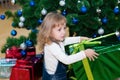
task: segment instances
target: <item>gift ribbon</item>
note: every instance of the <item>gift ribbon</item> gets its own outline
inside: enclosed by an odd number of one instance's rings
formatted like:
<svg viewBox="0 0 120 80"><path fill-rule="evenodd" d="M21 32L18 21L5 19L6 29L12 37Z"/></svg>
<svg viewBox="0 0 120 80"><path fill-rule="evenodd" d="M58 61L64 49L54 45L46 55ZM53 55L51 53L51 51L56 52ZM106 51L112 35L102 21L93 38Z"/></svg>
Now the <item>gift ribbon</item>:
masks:
<svg viewBox="0 0 120 80"><path fill-rule="evenodd" d="M82 60L83 65L87 76L88 80L94 80L92 73L90 68L89 63L87 58L86 58ZM77 52L85 49L84 46L85 42L82 42L78 44L75 44L69 47L70 48L74 48L74 51L71 53L74 54ZM89 43L91 43L90 41Z"/></svg>
<svg viewBox="0 0 120 80"><path fill-rule="evenodd" d="M114 32L106 35L105 35L98 37L97 37L93 39L87 41L93 41L98 40L104 38L115 35L117 34Z"/></svg>
<svg viewBox="0 0 120 80"><path fill-rule="evenodd" d="M83 65L87 76L88 78L88 80L94 80L91 70L91 69L89 65L88 59L86 58L82 60ZM80 50L84 50L84 44L81 44L80 46Z"/></svg>

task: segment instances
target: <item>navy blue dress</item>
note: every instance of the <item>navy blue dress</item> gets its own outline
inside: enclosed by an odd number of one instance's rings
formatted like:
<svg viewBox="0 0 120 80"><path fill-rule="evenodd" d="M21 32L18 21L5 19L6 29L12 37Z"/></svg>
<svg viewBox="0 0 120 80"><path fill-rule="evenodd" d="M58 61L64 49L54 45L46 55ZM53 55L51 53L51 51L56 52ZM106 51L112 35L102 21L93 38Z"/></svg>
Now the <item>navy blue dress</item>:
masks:
<svg viewBox="0 0 120 80"><path fill-rule="evenodd" d="M43 71L42 80L67 80L66 67L66 65L62 64L64 63L58 62L57 68L55 74L52 74L52 75L47 72L44 65L43 66Z"/></svg>

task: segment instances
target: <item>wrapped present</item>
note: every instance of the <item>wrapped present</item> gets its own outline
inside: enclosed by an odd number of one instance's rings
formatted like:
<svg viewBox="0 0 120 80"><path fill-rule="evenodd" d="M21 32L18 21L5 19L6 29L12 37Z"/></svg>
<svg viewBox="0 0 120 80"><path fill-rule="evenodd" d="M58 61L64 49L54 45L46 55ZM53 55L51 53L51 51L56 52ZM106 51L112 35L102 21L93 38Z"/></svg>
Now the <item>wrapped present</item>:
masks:
<svg viewBox="0 0 120 80"><path fill-rule="evenodd" d="M30 72L32 68L29 66L28 67L22 68L14 67L12 70L12 77L11 75L10 80L24 80L22 79L27 80L32 80L32 76L33 77L31 74L30 76ZM31 76L31 78L29 77Z"/></svg>
<svg viewBox="0 0 120 80"><path fill-rule="evenodd" d="M21 59L21 58L29 56L32 57L36 55L36 52L35 47L29 47L24 50L15 46L12 47L6 50L6 54L5 57L8 58L14 58Z"/></svg>
<svg viewBox="0 0 120 80"><path fill-rule="evenodd" d="M10 76L12 67L16 64L16 59L2 58L0 60L0 78L9 78Z"/></svg>
<svg viewBox="0 0 120 80"><path fill-rule="evenodd" d="M10 80L24 80L22 79L27 80L34 80L34 74L33 76L34 72L33 69L34 71L33 66L31 63L31 62L24 60L17 60L17 61L16 65L12 68L11 77L10 75Z"/></svg>
<svg viewBox="0 0 120 80"><path fill-rule="evenodd" d="M36 51L35 47L29 47L26 49L27 53L26 55L29 56L35 56L36 55Z"/></svg>
<svg viewBox="0 0 120 80"><path fill-rule="evenodd" d="M22 56L20 52L20 49L15 46L12 46L12 47L6 50L6 52L5 57L8 58L15 58L19 59L23 57Z"/></svg>
<svg viewBox="0 0 120 80"><path fill-rule="evenodd" d="M24 80L22 79L27 80L39 80L41 78L42 74L42 57L38 56L32 57L28 56L28 57L20 59L21 60L17 60L16 65L12 68L11 77L10 75L10 80Z"/></svg>
<svg viewBox="0 0 120 80"><path fill-rule="evenodd" d="M97 42L95 41L83 41L83 42L76 44L70 45L69 47L70 51L69 49L70 54L76 54L74 53L81 51L79 50L83 50L87 47L93 46L90 48L93 48L99 55L97 59L94 60L96 61L88 61L90 60L86 58L81 61L75 63L71 65L72 67L71 66L72 70L73 68L74 76L72 72L72 75L70 77L77 80L114 80L120 76L120 69L119 71L120 65L120 61L119 63L120 55L120 43L116 44L112 45L114 44L104 45L104 44L96 46L95 42L96 44ZM105 37L106 36L102 36L102 37L99 37L92 40L95 40L99 39L103 37L104 39Z"/></svg>

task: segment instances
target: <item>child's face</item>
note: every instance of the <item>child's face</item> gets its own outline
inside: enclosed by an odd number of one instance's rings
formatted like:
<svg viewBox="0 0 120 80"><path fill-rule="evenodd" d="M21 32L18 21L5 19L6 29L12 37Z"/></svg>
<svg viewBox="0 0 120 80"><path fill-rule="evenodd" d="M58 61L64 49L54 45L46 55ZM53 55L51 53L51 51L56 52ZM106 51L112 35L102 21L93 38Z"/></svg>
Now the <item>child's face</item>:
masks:
<svg viewBox="0 0 120 80"><path fill-rule="evenodd" d="M53 28L51 33L51 37L56 40L59 41L63 41L65 37L66 33L66 23L62 24L64 25L60 25Z"/></svg>

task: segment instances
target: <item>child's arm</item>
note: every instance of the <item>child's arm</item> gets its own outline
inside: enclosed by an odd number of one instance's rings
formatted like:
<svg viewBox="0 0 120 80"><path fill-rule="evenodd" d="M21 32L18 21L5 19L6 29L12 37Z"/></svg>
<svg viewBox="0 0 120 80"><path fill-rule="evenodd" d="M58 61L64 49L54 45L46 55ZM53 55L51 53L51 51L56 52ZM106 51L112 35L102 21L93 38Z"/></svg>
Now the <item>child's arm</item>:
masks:
<svg viewBox="0 0 120 80"><path fill-rule="evenodd" d="M83 40L88 40L92 38L84 37L77 36L79 37L66 37L64 41L63 40L64 45L67 45L77 43L82 41Z"/></svg>
<svg viewBox="0 0 120 80"><path fill-rule="evenodd" d="M87 40L89 40L93 38L84 37L80 37L80 41Z"/></svg>
<svg viewBox="0 0 120 80"><path fill-rule="evenodd" d="M93 59L96 58L98 54L95 52L93 51L95 50L89 49L82 51L79 52L75 54L71 55L64 54L66 53L61 49L59 45L54 43L52 46L49 46L49 53L52 55L61 62L68 65L69 64L71 64L81 60L87 57L91 60L95 60Z"/></svg>

